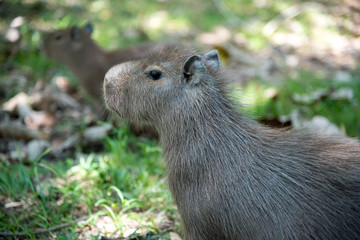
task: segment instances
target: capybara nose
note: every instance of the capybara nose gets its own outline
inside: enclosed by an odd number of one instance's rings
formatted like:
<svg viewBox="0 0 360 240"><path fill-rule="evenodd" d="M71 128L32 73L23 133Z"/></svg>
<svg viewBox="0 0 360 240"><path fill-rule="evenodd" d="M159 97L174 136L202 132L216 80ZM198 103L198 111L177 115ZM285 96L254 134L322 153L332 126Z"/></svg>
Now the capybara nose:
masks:
<svg viewBox="0 0 360 240"><path fill-rule="evenodd" d="M111 67L105 75L104 80L103 90L104 88L104 93L105 95L109 94L113 94L115 89L114 90L115 86L116 80L118 76L117 66Z"/></svg>
<svg viewBox="0 0 360 240"><path fill-rule="evenodd" d="M124 63L113 66L109 69L105 75L104 85L105 84L109 84L112 82L113 85L115 82L119 82L120 79L121 81L121 76L126 73L126 68L127 70L128 63Z"/></svg>
<svg viewBox="0 0 360 240"><path fill-rule="evenodd" d="M105 75L104 80L104 84L103 86L105 95L110 94L116 94L116 90L117 91L123 87L125 80L124 76L126 76L128 63L123 63L114 66L108 70L108 71Z"/></svg>
<svg viewBox="0 0 360 240"><path fill-rule="evenodd" d="M106 85L111 84L111 82L114 82L118 75L118 65L115 66L109 69L105 75L104 82L106 88Z"/></svg>

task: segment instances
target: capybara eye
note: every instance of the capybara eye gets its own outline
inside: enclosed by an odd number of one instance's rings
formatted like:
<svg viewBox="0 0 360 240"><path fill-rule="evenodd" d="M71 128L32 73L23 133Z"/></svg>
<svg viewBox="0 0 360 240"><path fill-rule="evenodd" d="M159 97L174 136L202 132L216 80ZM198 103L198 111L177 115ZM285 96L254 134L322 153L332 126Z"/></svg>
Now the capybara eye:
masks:
<svg viewBox="0 0 360 240"><path fill-rule="evenodd" d="M148 76L153 80L159 80L162 76L162 72L161 72L157 70L152 70L148 72Z"/></svg>

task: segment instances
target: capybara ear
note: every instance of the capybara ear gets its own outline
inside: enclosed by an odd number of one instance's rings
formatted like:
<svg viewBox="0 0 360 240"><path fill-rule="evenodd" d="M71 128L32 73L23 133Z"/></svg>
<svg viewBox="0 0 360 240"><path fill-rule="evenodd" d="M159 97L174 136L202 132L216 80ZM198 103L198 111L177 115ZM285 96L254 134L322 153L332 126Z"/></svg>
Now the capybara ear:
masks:
<svg viewBox="0 0 360 240"><path fill-rule="evenodd" d="M92 34L94 29L92 24L89 22L87 22L83 28L83 29L91 35Z"/></svg>
<svg viewBox="0 0 360 240"><path fill-rule="evenodd" d="M218 52L217 50L213 50L207 53L203 56L203 60L207 66L208 66L215 72L219 70L220 66L220 61L219 57Z"/></svg>
<svg viewBox="0 0 360 240"><path fill-rule="evenodd" d="M194 55L190 57L183 63L183 70L182 68L184 78L186 82L194 86L200 83L201 79L205 73L206 71L205 67L200 56L198 55Z"/></svg>

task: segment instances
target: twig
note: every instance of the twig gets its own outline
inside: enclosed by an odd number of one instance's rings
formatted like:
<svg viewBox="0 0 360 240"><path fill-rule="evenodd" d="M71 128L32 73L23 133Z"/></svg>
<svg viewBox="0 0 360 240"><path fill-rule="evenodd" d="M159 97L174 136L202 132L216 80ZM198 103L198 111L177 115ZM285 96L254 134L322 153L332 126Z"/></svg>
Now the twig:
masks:
<svg viewBox="0 0 360 240"><path fill-rule="evenodd" d="M126 238L120 237L114 238L110 238L105 236L101 236L101 239L99 240L123 240Z"/></svg>
<svg viewBox="0 0 360 240"><path fill-rule="evenodd" d="M26 126L19 123L4 122L0 124L0 134L6 137L11 138L29 140L37 139L41 139L43 138L40 132L35 130L31 130L26 127Z"/></svg>
<svg viewBox="0 0 360 240"><path fill-rule="evenodd" d="M59 230L60 229L70 226L70 224L68 223L65 223L51 227L47 229L35 229L33 232L34 235L37 235L46 234L50 232L54 232ZM16 233L8 232L0 232L0 237L26 237L27 235L27 233L15 232ZM77 224L78 223L82 221L88 217L86 216L84 216L76 220Z"/></svg>

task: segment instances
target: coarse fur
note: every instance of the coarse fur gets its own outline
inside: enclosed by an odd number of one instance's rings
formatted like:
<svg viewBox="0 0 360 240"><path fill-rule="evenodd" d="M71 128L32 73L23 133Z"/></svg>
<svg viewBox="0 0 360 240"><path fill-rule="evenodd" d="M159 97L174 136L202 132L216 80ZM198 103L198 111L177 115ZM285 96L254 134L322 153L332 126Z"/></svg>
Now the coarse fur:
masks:
<svg viewBox="0 0 360 240"><path fill-rule="evenodd" d="M120 63L138 58L146 55L154 46L161 45L160 43L145 43L132 47L108 51L102 48L91 38L92 27L89 23L83 27L71 26L65 29L61 29L45 34L43 46L44 45L45 54L50 58L66 65L76 77L80 84L86 91L91 96L96 100L100 100L103 95L103 90L102 90L105 73L113 66Z"/></svg>
<svg viewBox="0 0 360 240"><path fill-rule="evenodd" d="M263 126L245 117L228 97L216 52L211 52L201 57L195 51L175 48L170 50L161 50L143 59L121 64L110 69L106 75L104 85L106 103L109 108L123 118L131 122L145 121L156 128L160 135L160 144L164 151L169 187L181 216L185 240L268 239L360 239L360 143L354 139L336 136L330 136L303 130L274 130Z"/></svg>

